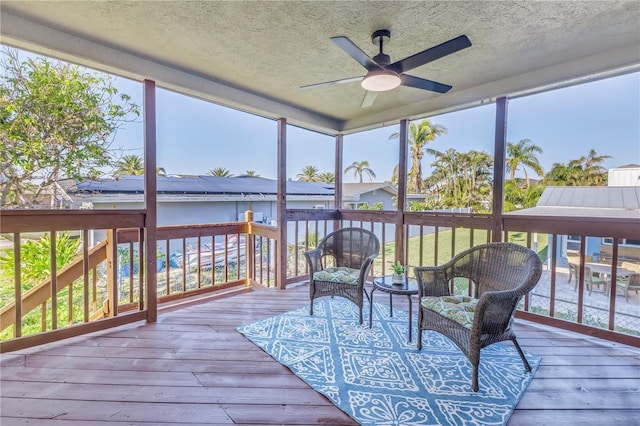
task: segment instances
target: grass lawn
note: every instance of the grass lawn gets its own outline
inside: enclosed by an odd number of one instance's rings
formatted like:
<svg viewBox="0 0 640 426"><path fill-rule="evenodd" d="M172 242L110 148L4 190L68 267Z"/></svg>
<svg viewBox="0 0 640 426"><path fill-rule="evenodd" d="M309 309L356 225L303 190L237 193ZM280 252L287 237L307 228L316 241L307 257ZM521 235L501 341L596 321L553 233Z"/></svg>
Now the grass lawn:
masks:
<svg viewBox="0 0 640 426"><path fill-rule="evenodd" d="M436 233L423 235L423 250L422 263L420 260L420 237L418 236L409 238L408 260L407 264L413 266L431 266L444 264L453 257L452 253L452 238L456 239L453 254L457 254L473 246L486 243L487 241L487 231L477 230L473 231L473 242L471 239L471 230L463 228L455 228L455 237L452 230L442 231L438 232L438 254L437 263L434 254L436 245L435 241ZM538 238L537 253L543 262L547 259L548 241L548 234L538 234ZM526 246L527 240L527 233L509 233L509 241L517 244ZM395 250L394 242L389 242L384 247L386 261L393 261ZM386 273L390 273L389 265L381 266L381 255L376 260L376 270L381 270Z"/></svg>

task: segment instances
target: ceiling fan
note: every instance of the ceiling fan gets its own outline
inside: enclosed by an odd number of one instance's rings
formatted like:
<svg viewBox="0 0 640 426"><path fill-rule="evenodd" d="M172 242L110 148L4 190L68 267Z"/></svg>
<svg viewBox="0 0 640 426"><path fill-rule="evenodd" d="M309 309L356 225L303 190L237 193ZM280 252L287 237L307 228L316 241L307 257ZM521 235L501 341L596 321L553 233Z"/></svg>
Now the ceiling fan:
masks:
<svg viewBox="0 0 640 426"><path fill-rule="evenodd" d="M330 39L368 71L364 77L354 77L302 86L301 89L307 89L339 84L361 81L361 86L367 91L361 105L363 108L371 106L378 92L391 90L401 85L427 90L439 93L445 93L450 90L452 86L403 73L471 46L471 42L466 35L462 35L398 61L391 63L389 55L385 54L383 50L384 42L390 40L390 31L385 29L375 31L372 35L372 42L379 46L379 53L371 58L348 38L344 36L334 37Z"/></svg>

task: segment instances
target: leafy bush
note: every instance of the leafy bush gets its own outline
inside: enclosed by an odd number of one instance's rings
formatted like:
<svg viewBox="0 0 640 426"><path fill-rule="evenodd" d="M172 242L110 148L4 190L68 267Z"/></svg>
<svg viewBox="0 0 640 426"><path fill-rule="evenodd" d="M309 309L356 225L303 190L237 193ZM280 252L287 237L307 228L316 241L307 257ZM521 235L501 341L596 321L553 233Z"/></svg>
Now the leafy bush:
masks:
<svg viewBox="0 0 640 426"><path fill-rule="evenodd" d="M23 291L28 290L51 275L51 234L46 234L39 240L29 240L21 245L20 254L20 266ZM0 296L3 306L8 302L7 298L12 301L15 278L15 249L9 249L0 254L0 272L2 279L0 283ZM61 232L56 239L56 265L59 270L70 262L79 254L80 240L71 238L67 232Z"/></svg>

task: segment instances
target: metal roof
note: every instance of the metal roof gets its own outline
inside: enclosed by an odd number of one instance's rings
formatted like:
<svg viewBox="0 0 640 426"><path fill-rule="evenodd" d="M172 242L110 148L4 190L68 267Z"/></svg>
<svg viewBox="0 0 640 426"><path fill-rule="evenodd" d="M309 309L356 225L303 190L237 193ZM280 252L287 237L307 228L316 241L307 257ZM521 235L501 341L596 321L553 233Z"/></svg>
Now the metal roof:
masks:
<svg viewBox="0 0 640 426"><path fill-rule="evenodd" d="M579 1L179 1L25 1L3 0L0 4L0 34L3 43L138 80L151 79L157 86L274 119L285 117L288 123L329 134L350 133L393 124L404 118L415 119L495 101L499 97L511 97L640 70L640 8L637 0ZM364 75L367 71L333 42L331 37L346 36L370 57L379 52L370 37L375 30L390 29L391 40L384 49L394 62L464 34L470 39L472 46L411 70L408 74L454 86L445 95L404 86L378 94L372 106L361 108L365 92L357 81L301 91L300 86Z"/></svg>
<svg viewBox="0 0 640 426"><path fill-rule="evenodd" d="M588 187L556 186L552 186L546 188L536 205L539 207L568 207L591 208L600 208L619 209L636 210L640 209L640 187L624 186Z"/></svg>
<svg viewBox="0 0 640 426"><path fill-rule="evenodd" d="M569 187L554 186L546 188L536 206L537 207L510 212L505 215L524 215L547 216L617 218L633 218L640 219L640 187L625 186L589 187Z"/></svg>

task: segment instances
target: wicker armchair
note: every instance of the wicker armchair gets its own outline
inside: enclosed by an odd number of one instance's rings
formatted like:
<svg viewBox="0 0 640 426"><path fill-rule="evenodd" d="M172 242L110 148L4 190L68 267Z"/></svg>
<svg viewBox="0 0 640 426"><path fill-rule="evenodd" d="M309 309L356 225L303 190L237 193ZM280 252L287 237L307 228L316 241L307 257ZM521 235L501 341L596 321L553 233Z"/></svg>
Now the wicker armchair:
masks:
<svg viewBox="0 0 640 426"><path fill-rule="evenodd" d="M528 372L532 370L522 351L511 328L514 312L522 296L534 288L541 276L542 264L536 253L525 247L510 243L489 243L474 247L459 254L442 266L430 267L416 267L415 272L419 287L418 339L417 346L420 351L422 344L422 330L434 330L448 337L461 349L473 366L472 385L473 391L478 392L478 369L481 349L500 341L511 340L515 346ZM463 296L455 296L453 291L455 278L469 279L473 290L473 297Z"/></svg>
<svg viewBox="0 0 640 426"><path fill-rule="evenodd" d="M348 299L357 305L359 309L359 323L363 323L363 316L362 312L363 304L364 285L374 259L379 254L380 244L378 239L372 232L359 228L343 228L327 235L314 250L305 252L310 274L310 315L313 315L313 309L314 299L326 296L338 296Z"/></svg>

